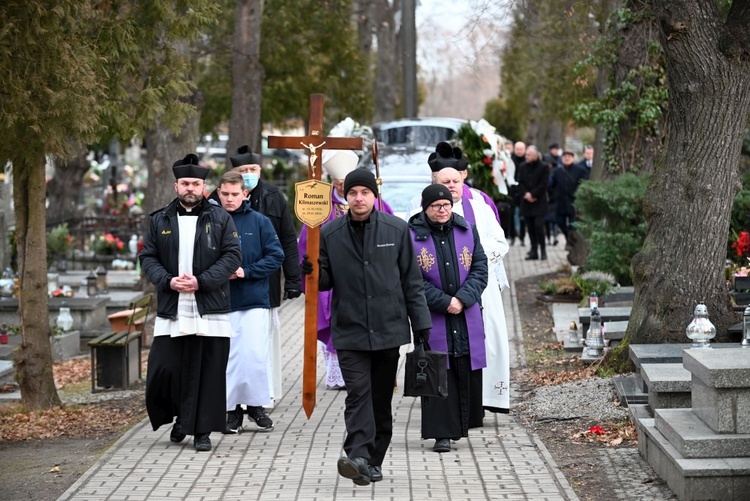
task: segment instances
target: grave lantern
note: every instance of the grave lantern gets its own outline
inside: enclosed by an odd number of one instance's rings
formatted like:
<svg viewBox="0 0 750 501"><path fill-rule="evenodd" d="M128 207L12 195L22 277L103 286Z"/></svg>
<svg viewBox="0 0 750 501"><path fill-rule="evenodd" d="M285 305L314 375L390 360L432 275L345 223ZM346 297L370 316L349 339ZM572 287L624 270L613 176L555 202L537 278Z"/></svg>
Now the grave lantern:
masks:
<svg viewBox="0 0 750 501"><path fill-rule="evenodd" d="M750 348L750 305L744 310L743 317L743 338L741 344L742 348Z"/></svg>
<svg viewBox="0 0 750 501"><path fill-rule="evenodd" d="M716 328L710 321L706 305L702 302L699 302L694 311L694 318L686 329L686 334L688 338L692 340L692 348L710 348L710 340L714 338L716 334Z"/></svg>
<svg viewBox="0 0 750 501"><path fill-rule="evenodd" d="M73 326L74 322L73 318L71 314L69 306L67 301L62 301L57 319L56 324L63 332L67 332L71 330Z"/></svg>
<svg viewBox="0 0 750 501"><path fill-rule="evenodd" d="M579 342L577 326L575 322L576 321L571 321L568 335L568 339L569 343L576 345L578 345Z"/></svg>
<svg viewBox="0 0 750 501"><path fill-rule="evenodd" d="M86 278L86 286L87 294L90 298L97 295L97 277L92 270Z"/></svg>
<svg viewBox="0 0 750 501"><path fill-rule="evenodd" d="M590 356L598 357L602 355L604 344L602 325L601 317L598 308L594 308L591 313L590 326L586 336L586 345L588 350L587 353Z"/></svg>
<svg viewBox="0 0 750 501"><path fill-rule="evenodd" d="M1 324L3 325L0 328L0 344L8 344L9 341L7 329L5 324Z"/></svg>
<svg viewBox="0 0 750 501"><path fill-rule="evenodd" d="M107 271L102 264L96 270L96 284L99 294L108 294Z"/></svg>
<svg viewBox="0 0 750 501"><path fill-rule="evenodd" d="M591 292L589 299L589 306L592 311L592 313L594 309L598 309L598 296L596 292Z"/></svg>

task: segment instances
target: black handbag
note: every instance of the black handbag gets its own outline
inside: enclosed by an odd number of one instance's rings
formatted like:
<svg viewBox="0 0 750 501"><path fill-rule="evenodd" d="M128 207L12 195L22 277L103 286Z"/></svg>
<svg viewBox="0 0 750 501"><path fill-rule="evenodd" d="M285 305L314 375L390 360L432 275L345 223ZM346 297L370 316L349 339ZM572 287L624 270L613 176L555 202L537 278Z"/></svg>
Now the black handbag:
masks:
<svg viewBox="0 0 750 501"><path fill-rule="evenodd" d="M404 396L421 397L447 398L448 394L447 375L447 352L431 351L428 343L421 343L415 346L414 350L406 354L404 389Z"/></svg>

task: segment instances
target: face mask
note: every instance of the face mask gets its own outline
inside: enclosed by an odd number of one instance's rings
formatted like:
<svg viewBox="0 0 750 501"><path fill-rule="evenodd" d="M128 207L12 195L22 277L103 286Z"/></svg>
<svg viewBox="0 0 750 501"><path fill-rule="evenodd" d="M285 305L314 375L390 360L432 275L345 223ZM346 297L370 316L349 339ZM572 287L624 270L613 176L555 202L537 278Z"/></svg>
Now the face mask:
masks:
<svg viewBox="0 0 750 501"><path fill-rule="evenodd" d="M248 173L244 173L242 176L245 184L245 188L251 191L257 186L259 178L258 174Z"/></svg>

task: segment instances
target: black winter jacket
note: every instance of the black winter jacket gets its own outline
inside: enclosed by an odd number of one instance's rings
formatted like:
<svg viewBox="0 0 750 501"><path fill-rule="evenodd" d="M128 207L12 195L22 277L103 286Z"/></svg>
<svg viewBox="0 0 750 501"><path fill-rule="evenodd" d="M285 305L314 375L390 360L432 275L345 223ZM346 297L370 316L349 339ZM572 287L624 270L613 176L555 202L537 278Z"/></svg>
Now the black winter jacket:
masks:
<svg viewBox="0 0 750 501"><path fill-rule="evenodd" d="M547 214L549 209L547 192L549 183L549 169L547 165L541 161L525 162L520 168L520 172L517 176L517 180L519 184L519 192L521 197L520 208L521 215L525 217L544 216ZM533 203L523 199L524 194L528 192L537 200Z"/></svg>
<svg viewBox="0 0 750 501"><path fill-rule="evenodd" d="M193 263L193 274L197 279L199 288L195 293L199 314L229 313L230 309L229 278L241 264L241 250L236 228L230 216L223 208L215 206L204 199L197 222ZM170 288L170 282L172 278L179 275L179 227L177 211L178 200L176 199L164 208L152 213L148 231L145 235L143 249L139 256L143 272L157 289L157 316L172 319L176 318L179 293Z"/></svg>
<svg viewBox="0 0 750 501"><path fill-rule="evenodd" d="M418 239L433 238L436 254L436 262L441 277L442 288L438 288L424 278L425 293L428 309L445 316L448 352L454 357L470 355L468 329L464 313L456 315L446 313L452 297L457 297L467 309L481 302L481 296L487 286L488 280L488 260L480 242L476 227L468 222L461 216L454 213L449 221L443 225L437 225L429 222L423 211L410 218L409 225ZM462 284L460 281L459 264L456 255L454 235L454 227L471 230L473 234L474 247L469 275Z"/></svg>
<svg viewBox="0 0 750 501"><path fill-rule="evenodd" d="M349 215L332 220L322 227L321 234L319 289L324 291L333 289L331 327L334 349L373 351L397 347L411 342L410 325L414 332L431 328L431 319L425 298L423 281L411 240L407 223L398 217L374 210L364 228L364 246L360 245L352 227Z"/></svg>

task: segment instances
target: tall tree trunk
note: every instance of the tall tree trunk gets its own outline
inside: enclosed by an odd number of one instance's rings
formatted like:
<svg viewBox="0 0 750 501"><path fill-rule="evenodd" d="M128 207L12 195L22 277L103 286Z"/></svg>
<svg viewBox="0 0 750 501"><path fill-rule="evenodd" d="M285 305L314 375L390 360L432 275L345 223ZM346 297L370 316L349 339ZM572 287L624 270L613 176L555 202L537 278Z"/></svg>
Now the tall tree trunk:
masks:
<svg viewBox="0 0 750 501"><path fill-rule="evenodd" d="M261 28L262 22L262 0L237 0L235 12L235 26L233 40L232 63L232 102L227 149L227 163L230 151L241 145L248 144L254 152L261 153L262 125L261 121L262 101L262 89L264 78L264 71L260 61Z"/></svg>
<svg viewBox="0 0 750 501"><path fill-rule="evenodd" d="M624 2L626 8L638 16L638 20L630 23L624 30L615 23L609 23L609 29L616 32L615 36L622 37L622 42L617 48L611 74L613 87L618 88L626 82L642 91L645 85L653 85L654 78L644 78L642 69L652 65L659 65L660 59L649 50L649 45L657 42L659 31L656 19L647 12L648 8L642 0L628 0ZM654 131L637 125L637 118L630 112L627 118L620 122L620 131L608 139L612 143L610 163L602 169L600 179L606 179L625 172L652 173L654 169L654 162L661 144L659 134L666 119L662 117L660 126Z"/></svg>
<svg viewBox="0 0 750 501"><path fill-rule="evenodd" d="M697 301L705 301L717 330L717 340L726 339L726 329L732 322L724 277L726 242L733 200L740 187L738 168L743 135L750 113L750 8L746 2L735 1L724 25L715 3L698 0L651 0L660 24L662 44L666 54L669 97L666 140L662 152L658 155L646 199L646 215L649 225L643 249L633 260L635 298L627 333L631 343L686 342L685 330Z"/></svg>
<svg viewBox="0 0 750 501"><path fill-rule="evenodd" d="M376 27L377 43L377 51L375 75L375 86L374 93L375 103L374 122L386 121L395 119L399 100L399 79L398 79L400 64L395 17L395 12L399 10L400 0L393 0L393 5L387 0L373 0L374 9L378 14Z"/></svg>
<svg viewBox="0 0 750 501"><path fill-rule="evenodd" d="M47 195L49 206L52 210L48 217L48 224L53 224L67 220L74 217L78 214L78 204L85 174L91 168L86 156L88 151L84 148L79 151L77 155L70 160L66 161L56 158L54 162L55 168L55 175L47 184Z"/></svg>
<svg viewBox="0 0 750 501"><path fill-rule="evenodd" d="M403 5L402 26L401 33L403 69L402 73L403 89L403 94L402 98L403 106L403 116L406 118L416 118L418 110L417 73L417 58L416 54L417 44L417 36L415 20L416 3L415 0L403 0L402 5Z"/></svg>
<svg viewBox="0 0 750 501"><path fill-rule="evenodd" d="M55 387L52 365L53 361L50 340L47 281L45 192L42 188L45 184L45 157L41 153L33 164L26 164L22 161L14 161L13 180L16 227L16 241L19 257L19 315L23 340L13 354L16 368L16 379L20 385L22 405L29 410L45 409L61 403Z"/></svg>

